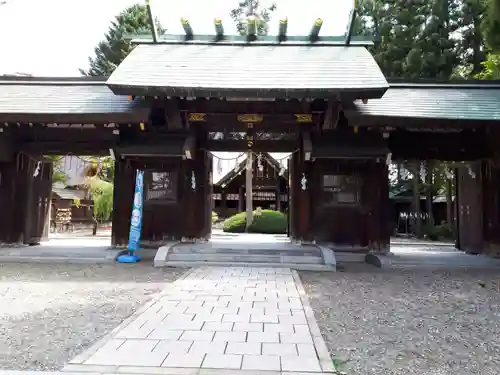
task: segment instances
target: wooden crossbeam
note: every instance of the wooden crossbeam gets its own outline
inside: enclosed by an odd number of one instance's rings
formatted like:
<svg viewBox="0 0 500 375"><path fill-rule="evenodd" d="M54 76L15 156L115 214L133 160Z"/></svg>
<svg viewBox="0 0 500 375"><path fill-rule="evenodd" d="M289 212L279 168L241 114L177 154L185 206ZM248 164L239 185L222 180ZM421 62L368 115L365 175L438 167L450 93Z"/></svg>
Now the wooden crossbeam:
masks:
<svg viewBox="0 0 500 375"><path fill-rule="evenodd" d="M217 45L221 44L226 45L248 45L248 36L234 35L224 35L223 38L219 38L215 35L194 34L188 44ZM338 36L319 36L313 45L322 46L320 45L335 46L344 46L346 42L346 35ZM161 44L186 44L186 34L168 34L158 37L157 42ZM134 44L151 44L156 43L151 38L151 34L125 34L123 39L129 40ZM262 36L256 35L254 40L250 43L261 45L280 45L281 41L279 35L272 35ZM287 45L312 45L308 35L302 36L292 35L286 37ZM368 47L373 45L373 38L364 36L352 36L350 40L350 45L363 46Z"/></svg>

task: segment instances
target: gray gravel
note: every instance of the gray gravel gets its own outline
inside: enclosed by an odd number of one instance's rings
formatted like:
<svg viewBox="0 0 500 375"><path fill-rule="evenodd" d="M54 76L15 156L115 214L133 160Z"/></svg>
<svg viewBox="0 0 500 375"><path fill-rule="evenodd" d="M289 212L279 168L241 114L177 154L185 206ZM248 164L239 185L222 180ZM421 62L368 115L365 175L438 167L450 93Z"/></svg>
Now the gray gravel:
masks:
<svg viewBox="0 0 500 375"><path fill-rule="evenodd" d="M108 333L172 281L182 274L183 270L153 268L148 264L122 265L66 265L0 264L0 369L13 370L59 370L70 360Z"/></svg>
<svg viewBox="0 0 500 375"><path fill-rule="evenodd" d="M338 369L349 374L426 374L455 375L468 374L495 375L500 374L500 272L496 271L472 270L458 270L451 272L440 270L384 270L362 265L347 266L344 272L330 273L301 272L300 274L323 335Z"/></svg>

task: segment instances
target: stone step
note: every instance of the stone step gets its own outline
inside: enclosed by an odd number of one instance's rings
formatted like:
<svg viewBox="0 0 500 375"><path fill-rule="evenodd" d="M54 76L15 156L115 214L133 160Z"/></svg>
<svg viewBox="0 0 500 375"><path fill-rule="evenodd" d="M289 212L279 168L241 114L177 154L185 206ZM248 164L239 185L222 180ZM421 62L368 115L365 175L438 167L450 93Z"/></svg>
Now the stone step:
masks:
<svg viewBox="0 0 500 375"><path fill-rule="evenodd" d="M182 261L166 261L162 266L171 267L188 268L202 266L227 267L231 266L242 267L261 267L284 268L289 268L297 270L310 271L334 271L336 270L334 266L321 264L311 264L289 263L268 263L246 262L223 262L213 261L209 262L197 261L186 262Z"/></svg>
<svg viewBox="0 0 500 375"><path fill-rule="evenodd" d="M296 264L294 263L309 264L322 264L323 260L321 256L285 255L252 254L230 253L179 253L173 252L168 254L167 259L168 262L172 261L195 262L226 262L237 263L241 262L246 263L289 263Z"/></svg>
<svg viewBox="0 0 500 375"><path fill-rule="evenodd" d="M223 254L246 255L257 255L292 256L321 256L321 252L318 248L305 249L301 248L295 249L275 249L271 248L265 249L248 249L228 248L208 247L201 246L197 247L181 246L177 246L171 249L171 253L188 254Z"/></svg>

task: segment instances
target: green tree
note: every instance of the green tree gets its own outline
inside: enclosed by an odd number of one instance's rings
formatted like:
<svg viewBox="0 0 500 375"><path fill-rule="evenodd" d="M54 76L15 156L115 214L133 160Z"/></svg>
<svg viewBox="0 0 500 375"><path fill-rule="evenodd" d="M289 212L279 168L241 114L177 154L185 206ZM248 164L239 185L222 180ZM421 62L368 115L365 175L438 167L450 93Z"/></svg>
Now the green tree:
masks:
<svg viewBox="0 0 500 375"><path fill-rule="evenodd" d="M89 70L80 69L81 75L96 76L109 76L131 51L134 47L129 40L124 39L125 34L138 34L151 32L149 24L149 20L146 6L137 4L122 11L112 22L107 34L105 34L104 40L100 41L94 50L96 57L89 57ZM158 33L161 34L165 32L158 20L155 20Z"/></svg>
<svg viewBox="0 0 500 375"><path fill-rule="evenodd" d="M482 27L486 46L491 52L496 53L500 53L500 0L486 0L486 11L482 23Z"/></svg>
<svg viewBox="0 0 500 375"><path fill-rule="evenodd" d="M360 17L355 26L355 35L379 35L379 42L370 50L382 71L387 77L412 79L419 78L435 78L446 79L450 77L458 61L455 45L452 35L458 28L458 7L455 1L449 0L417 0L412 2L412 6L408 6L408 0L374 0L362 2L359 12Z"/></svg>
<svg viewBox="0 0 500 375"><path fill-rule="evenodd" d="M271 15L276 9L276 4L273 3L267 7L261 6L261 2L258 0L244 0L239 2L238 7L230 11L230 15L235 23L237 30L240 35L246 35L247 16L251 13L257 18L257 31L259 36L264 36L268 34L269 28L269 23Z"/></svg>
<svg viewBox="0 0 500 375"><path fill-rule="evenodd" d="M481 24L485 10L484 0L460 0L458 11L458 22L460 37L457 42L457 50L460 62L456 67L452 78L468 79L478 74L482 69L482 63L485 61L486 57L483 35L481 28Z"/></svg>
<svg viewBox="0 0 500 375"><path fill-rule="evenodd" d="M489 51L487 59L483 64L483 71L477 77L481 79L500 79L500 0L486 0L486 8L484 18L482 24L482 29L484 36L486 46Z"/></svg>

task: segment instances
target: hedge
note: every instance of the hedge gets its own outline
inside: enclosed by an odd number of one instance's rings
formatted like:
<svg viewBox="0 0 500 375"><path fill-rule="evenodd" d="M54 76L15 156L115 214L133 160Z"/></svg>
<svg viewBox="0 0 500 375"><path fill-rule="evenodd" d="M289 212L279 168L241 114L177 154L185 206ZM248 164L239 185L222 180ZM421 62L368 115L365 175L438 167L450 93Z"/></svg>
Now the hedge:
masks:
<svg viewBox="0 0 500 375"><path fill-rule="evenodd" d="M249 229L249 232L254 233L281 234L287 234L287 216L281 212L272 210L264 210L258 209L254 211L252 223ZM233 233L243 233L246 229L246 212L241 212L225 220L223 226L223 231Z"/></svg>

